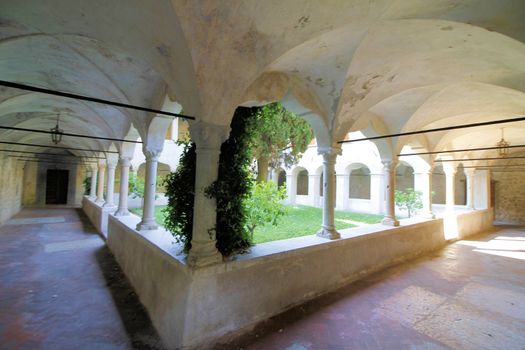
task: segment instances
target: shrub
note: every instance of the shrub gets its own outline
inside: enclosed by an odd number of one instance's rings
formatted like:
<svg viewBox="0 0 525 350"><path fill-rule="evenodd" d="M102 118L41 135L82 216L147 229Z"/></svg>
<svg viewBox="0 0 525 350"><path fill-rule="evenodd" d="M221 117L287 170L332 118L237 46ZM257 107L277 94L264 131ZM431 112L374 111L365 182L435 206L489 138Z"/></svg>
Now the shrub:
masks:
<svg viewBox="0 0 525 350"><path fill-rule="evenodd" d="M411 188L407 188L405 191L401 191L395 190L395 202L398 207L402 209L406 209L408 213L408 217L410 218L412 213L414 213L417 209L421 209L423 207L422 202L422 193L419 191L415 191Z"/></svg>
<svg viewBox="0 0 525 350"><path fill-rule="evenodd" d="M245 201L244 203L246 210L246 224L253 241L253 235L256 227L263 226L270 224L276 226L279 222L281 217L285 215L287 211L286 208L281 201L286 198L286 185L279 187L272 181L268 182L258 182L253 186L251 194Z"/></svg>

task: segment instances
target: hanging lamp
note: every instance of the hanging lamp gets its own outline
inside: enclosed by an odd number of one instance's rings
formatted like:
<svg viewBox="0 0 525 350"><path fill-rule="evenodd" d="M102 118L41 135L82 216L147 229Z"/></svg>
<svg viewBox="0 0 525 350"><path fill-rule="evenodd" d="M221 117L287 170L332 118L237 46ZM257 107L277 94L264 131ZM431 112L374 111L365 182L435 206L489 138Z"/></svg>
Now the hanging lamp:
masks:
<svg viewBox="0 0 525 350"><path fill-rule="evenodd" d="M51 128L51 138L53 143L56 144L60 143L62 139L63 134L63 130L59 128L59 114L57 114L57 119L56 126L53 128Z"/></svg>

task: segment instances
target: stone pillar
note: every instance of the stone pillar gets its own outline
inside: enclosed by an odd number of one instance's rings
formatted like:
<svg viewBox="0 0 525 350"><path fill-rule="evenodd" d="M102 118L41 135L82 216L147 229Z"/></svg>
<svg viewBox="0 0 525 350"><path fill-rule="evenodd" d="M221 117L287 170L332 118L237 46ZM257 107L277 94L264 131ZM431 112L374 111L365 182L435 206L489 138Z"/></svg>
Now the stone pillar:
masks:
<svg viewBox="0 0 525 350"><path fill-rule="evenodd" d="M336 177L337 178L336 185L336 208L340 210L347 210L349 200L350 174L337 174Z"/></svg>
<svg viewBox="0 0 525 350"><path fill-rule="evenodd" d="M120 157L119 161L121 172L120 179L119 202L118 208L116 212L115 211L115 216L126 216L130 214L128 210L128 197L129 181L130 157Z"/></svg>
<svg viewBox="0 0 525 350"><path fill-rule="evenodd" d="M98 174L96 166L91 166L91 178L90 193L89 198L94 199L96 199L97 195L96 193L97 189L97 174Z"/></svg>
<svg viewBox="0 0 525 350"><path fill-rule="evenodd" d="M113 207L115 206L114 201L114 187L115 177L116 163L112 162L108 162L107 166L108 172L107 180L106 197L106 201L104 205L104 207Z"/></svg>
<svg viewBox="0 0 525 350"><path fill-rule="evenodd" d="M432 211L432 172L429 168L429 170L416 174L419 178L421 185L420 190L422 193L422 203L423 207L421 216L425 218L433 219L436 217Z"/></svg>
<svg viewBox="0 0 525 350"><path fill-rule="evenodd" d="M395 174L396 162L392 161L383 161L384 168L385 184L385 216L381 222L383 225L394 226L399 226L399 222L395 216Z"/></svg>
<svg viewBox="0 0 525 350"><path fill-rule="evenodd" d="M466 204L467 208L471 210L475 210L475 192L474 188L475 169L471 168L469 169L465 169L466 180L467 184L467 197Z"/></svg>
<svg viewBox="0 0 525 350"><path fill-rule="evenodd" d="M202 122L196 122L191 124L190 129L190 134L196 145L196 170L193 227L193 237L191 243L191 248L188 255L188 264L193 267L199 267L218 263L222 261L222 257L216 247L216 238L214 229L216 226L216 200L205 195L205 189L217 179L220 150L222 144L227 138L229 134L229 127L215 125Z"/></svg>
<svg viewBox="0 0 525 350"><path fill-rule="evenodd" d="M317 236L329 239L337 239L341 237L335 226L335 158L341 153L341 149L329 148L318 148L318 153L323 156L323 221L321 230L317 232Z"/></svg>
<svg viewBox="0 0 525 350"><path fill-rule="evenodd" d="M155 209L156 183L158 159L160 152L143 149L146 160L144 195L143 213L141 222L137 226L137 230L141 231L146 230L156 230L158 226L155 221L154 213Z"/></svg>
<svg viewBox="0 0 525 350"><path fill-rule="evenodd" d="M277 186L278 182L279 172L277 169L272 169L271 172L271 181L273 181Z"/></svg>
<svg viewBox="0 0 525 350"><path fill-rule="evenodd" d="M446 212L453 212L455 204L455 180L456 168L452 166L444 165L443 168L445 173L446 183Z"/></svg>
<svg viewBox="0 0 525 350"><path fill-rule="evenodd" d="M106 164L99 164L98 169L98 181L97 194L96 203L100 204L104 203L104 198L103 194L104 190L104 184L105 176Z"/></svg>

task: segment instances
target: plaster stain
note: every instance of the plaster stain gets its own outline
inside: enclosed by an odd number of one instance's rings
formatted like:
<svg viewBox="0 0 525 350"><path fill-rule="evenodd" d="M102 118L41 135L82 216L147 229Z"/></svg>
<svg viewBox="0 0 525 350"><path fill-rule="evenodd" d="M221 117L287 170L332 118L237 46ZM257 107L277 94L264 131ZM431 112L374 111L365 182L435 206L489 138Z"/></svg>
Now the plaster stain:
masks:
<svg viewBox="0 0 525 350"><path fill-rule="evenodd" d="M453 27L451 26L447 26L439 28L443 31L449 31L453 30Z"/></svg>

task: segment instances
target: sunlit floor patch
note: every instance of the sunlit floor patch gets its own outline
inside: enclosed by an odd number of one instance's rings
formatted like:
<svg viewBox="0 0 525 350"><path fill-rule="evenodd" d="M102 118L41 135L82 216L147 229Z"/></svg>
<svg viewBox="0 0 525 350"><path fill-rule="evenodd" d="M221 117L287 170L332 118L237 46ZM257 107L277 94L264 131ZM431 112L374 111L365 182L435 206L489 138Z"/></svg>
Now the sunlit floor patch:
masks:
<svg viewBox="0 0 525 350"><path fill-rule="evenodd" d="M71 241L45 244L44 249L45 253L50 253L62 251L67 251L80 249L91 248L99 246L103 246L104 244L102 240L98 238L94 239L88 239Z"/></svg>
<svg viewBox="0 0 525 350"><path fill-rule="evenodd" d="M39 224L60 223L65 222L65 218L63 217L37 217L35 218L26 218L12 219L7 222L6 225L18 225Z"/></svg>

